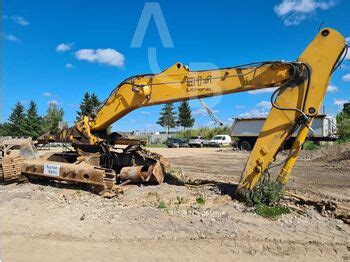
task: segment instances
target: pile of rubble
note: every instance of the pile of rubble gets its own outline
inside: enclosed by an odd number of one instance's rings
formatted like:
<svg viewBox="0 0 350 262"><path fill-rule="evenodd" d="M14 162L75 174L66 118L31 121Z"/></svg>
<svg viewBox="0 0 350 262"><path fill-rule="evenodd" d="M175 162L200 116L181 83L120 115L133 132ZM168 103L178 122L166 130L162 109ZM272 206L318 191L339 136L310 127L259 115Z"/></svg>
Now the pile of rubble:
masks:
<svg viewBox="0 0 350 262"><path fill-rule="evenodd" d="M304 150L302 154L305 158L323 162L327 163L325 165L341 169L350 167L350 143L342 143L338 144L339 143L318 149L314 150Z"/></svg>

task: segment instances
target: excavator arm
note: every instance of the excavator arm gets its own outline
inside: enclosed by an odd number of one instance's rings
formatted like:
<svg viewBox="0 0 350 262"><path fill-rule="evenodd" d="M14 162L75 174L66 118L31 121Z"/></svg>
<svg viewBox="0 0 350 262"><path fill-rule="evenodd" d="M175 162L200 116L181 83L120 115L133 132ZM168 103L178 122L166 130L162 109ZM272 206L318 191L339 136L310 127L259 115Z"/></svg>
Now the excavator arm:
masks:
<svg viewBox="0 0 350 262"><path fill-rule="evenodd" d="M101 144L106 139L106 128L136 108L187 100L274 87L277 89L271 97L272 108L266 120L252 152L247 162L238 187L238 194L245 196L251 192L271 165L284 142L298 129L298 135L280 173L278 179L282 184L286 183L299 152L311 128L312 120L317 116L326 92L330 77L346 48L346 43L344 37L334 29L326 28L319 32L314 39L295 62L277 61L271 61L213 70L191 71L181 63L177 63L159 74L137 75L127 79L117 86L101 107L94 118L85 117L77 123L72 132L65 133L76 144Z"/></svg>

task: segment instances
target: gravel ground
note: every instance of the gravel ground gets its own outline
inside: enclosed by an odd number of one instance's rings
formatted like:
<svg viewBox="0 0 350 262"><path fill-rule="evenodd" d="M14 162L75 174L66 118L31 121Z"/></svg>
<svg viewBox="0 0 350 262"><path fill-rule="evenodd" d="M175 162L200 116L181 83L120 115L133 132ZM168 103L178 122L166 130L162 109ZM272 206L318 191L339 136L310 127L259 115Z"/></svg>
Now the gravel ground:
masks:
<svg viewBox="0 0 350 262"><path fill-rule="evenodd" d="M232 261L233 259L281 261L310 260L350 260L349 226L342 221L320 213L311 206L305 206L302 213L293 211L274 220L262 218L254 213L251 209L231 198L235 186L238 182L248 154L243 152L210 148L183 148L179 149L153 148L152 150L163 155L169 159L175 173L187 179L212 181L210 185L196 188L179 185L175 179L167 179L167 182L159 186L129 186L124 194L112 199L106 199L75 187L55 184L14 184L0 187L1 200L1 237L2 242L1 257L3 261L94 261L98 260L135 261L188 261ZM313 199L331 201L350 209L350 167L335 168L327 165L325 160L311 160L305 156L298 161L287 190ZM198 201L198 197L205 201Z"/></svg>

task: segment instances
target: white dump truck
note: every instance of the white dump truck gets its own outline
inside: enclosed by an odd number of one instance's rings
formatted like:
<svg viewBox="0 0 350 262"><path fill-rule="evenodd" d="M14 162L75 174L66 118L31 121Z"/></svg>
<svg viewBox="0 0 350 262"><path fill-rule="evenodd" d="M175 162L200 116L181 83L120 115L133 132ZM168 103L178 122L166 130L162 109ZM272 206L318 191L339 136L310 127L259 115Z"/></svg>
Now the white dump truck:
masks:
<svg viewBox="0 0 350 262"><path fill-rule="evenodd" d="M252 118L235 118L232 129L231 134L232 139L236 141L238 146L241 150L249 151L253 148L256 141L262 128L266 118L262 117L256 117ZM310 141L335 141L337 138L336 132L337 132L336 122L336 118L332 116L322 115L318 115L314 120L311 128L315 131L314 135L309 138ZM291 137L284 145L284 149L290 149L292 144L294 141L297 131Z"/></svg>

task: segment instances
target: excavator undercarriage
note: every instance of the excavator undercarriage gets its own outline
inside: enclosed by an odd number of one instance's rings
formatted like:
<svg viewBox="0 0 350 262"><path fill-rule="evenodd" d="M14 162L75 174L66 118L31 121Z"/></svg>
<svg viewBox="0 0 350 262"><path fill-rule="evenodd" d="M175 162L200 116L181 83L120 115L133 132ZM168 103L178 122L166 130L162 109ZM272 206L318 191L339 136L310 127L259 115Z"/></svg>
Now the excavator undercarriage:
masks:
<svg viewBox="0 0 350 262"><path fill-rule="evenodd" d="M0 160L1 171L0 178L3 183L25 182L29 180L34 180L43 179L61 182L85 185L94 192L109 197L122 192L121 186L130 183L145 183L160 184L163 182L166 169L169 165L166 159L159 155L142 148L138 145L130 145L124 148L117 149L106 145L100 145L98 150L96 147L93 152L85 152L81 149L73 150L66 150L62 152L49 152L39 157L36 149L31 142L26 142L21 145L19 155L15 156L6 156Z"/></svg>

